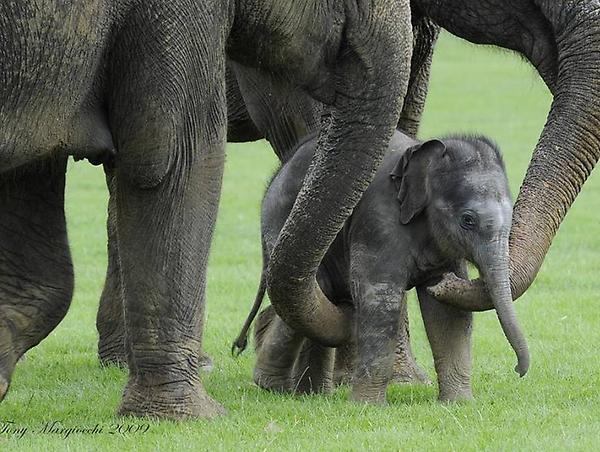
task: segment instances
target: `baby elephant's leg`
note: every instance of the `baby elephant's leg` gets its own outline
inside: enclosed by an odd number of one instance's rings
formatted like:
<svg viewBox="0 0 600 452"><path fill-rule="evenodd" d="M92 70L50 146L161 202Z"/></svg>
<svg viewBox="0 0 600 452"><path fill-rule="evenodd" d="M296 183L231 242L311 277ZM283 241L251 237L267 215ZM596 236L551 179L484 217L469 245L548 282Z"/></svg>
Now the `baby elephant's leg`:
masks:
<svg viewBox="0 0 600 452"><path fill-rule="evenodd" d="M357 308L356 336L357 350L355 373L353 379L352 400L374 403L385 403L386 397L386 390L392 376L396 341L398 336L399 317L404 291L390 284L359 284L355 283L353 297L356 302Z"/></svg>
<svg viewBox="0 0 600 452"><path fill-rule="evenodd" d="M417 291L426 332L431 346L439 385L439 401L450 401L467 400L472 398L471 383L471 348L472 314L440 303L428 294L425 287L418 287Z"/></svg>
<svg viewBox="0 0 600 452"><path fill-rule="evenodd" d="M336 348L335 351L334 376L334 385L350 384L353 373L354 372L356 356L356 345L353 341Z"/></svg>
<svg viewBox="0 0 600 452"><path fill-rule="evenodd" d="M307 338L304 342L293 370L294 392L303 394L318 393L330 393L333 387L333 377L334 349L332 348L323 346Z"/></svg>
<svg viewBox="0 0 600 452"><path fill-rule="evenodd" d="M283 392L290 392L294 390L292 378L292 370L304 341L304 337L293 330L276 314L271 306L259 314L255 329L255 337L257 360L254 371L254 380L257 385L268 390Z"/></svg>

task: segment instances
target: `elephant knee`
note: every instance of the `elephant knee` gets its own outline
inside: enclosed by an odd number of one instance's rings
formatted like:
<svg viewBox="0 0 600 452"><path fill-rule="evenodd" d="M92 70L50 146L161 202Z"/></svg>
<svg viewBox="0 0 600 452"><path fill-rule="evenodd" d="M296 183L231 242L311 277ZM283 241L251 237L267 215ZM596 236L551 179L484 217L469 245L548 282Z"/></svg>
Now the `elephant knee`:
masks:
<svg viewBox="0 0 600 452"><path fill-rule="evenodd" d="M152 124L139 129L139 131L119 141L117 157L117 169L118 179L136 188L143 189L152 189L158 187L166 180L174 165L177 146L176 133L170 127Z"/></svg>

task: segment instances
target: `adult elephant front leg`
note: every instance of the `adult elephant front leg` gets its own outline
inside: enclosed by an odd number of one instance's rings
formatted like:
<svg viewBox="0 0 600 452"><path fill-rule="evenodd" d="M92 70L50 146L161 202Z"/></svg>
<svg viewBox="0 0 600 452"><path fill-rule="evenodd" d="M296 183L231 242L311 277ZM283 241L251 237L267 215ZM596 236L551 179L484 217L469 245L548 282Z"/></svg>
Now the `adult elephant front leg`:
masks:
<svg viewBox="0 0 600 452"><path fill-rule="evenodd" d="M225 62L224 51L227 14L219 8L220 2L207 1L200 4L188 2L185 12L163 2L149 4L129 17L127 32L117 42L114 70L111 77L112 92L109 97L111 123L119 152L116 165L117 230L124 297L124 317L128 355L129 377L119 414L170 418L197 416L211 417L223 413L224 409L206 394L199 379L200 353L202 336L207 259L215 221L222 178L226 129L225 96ZM186 21L185 26L171 26L173 21ZM133 54L130 49L144 49L143 54Z"/></svg>
<svg viewBox="0 0 600 452"><path fill-rule="evenodd" d="M0 176L0 400L4 397L8 389L16 362L29 349L36 345L52 331L65 315L70 304L73 288L73 274L71 258L68 246L64 210L64 195L66 156L39 161Z"/></svg>
<svg viewBox="0 0 600 452"><path fill-rule="evenodd" d="M106 181L109 192L107 227L107 233L108 243L107 248L108 264L104 287L101 295L96 322L97 330L99 335L98 346L98 355L100 363L104 366L115 365L126 368L127 362L127 353L125 347L125 330L123 314L124 304L118 249L117 225L116 187L114 168L105 166ZM201 370L208 372L212 370L213 364L211 357L202 350L199 359Z"/></svg>

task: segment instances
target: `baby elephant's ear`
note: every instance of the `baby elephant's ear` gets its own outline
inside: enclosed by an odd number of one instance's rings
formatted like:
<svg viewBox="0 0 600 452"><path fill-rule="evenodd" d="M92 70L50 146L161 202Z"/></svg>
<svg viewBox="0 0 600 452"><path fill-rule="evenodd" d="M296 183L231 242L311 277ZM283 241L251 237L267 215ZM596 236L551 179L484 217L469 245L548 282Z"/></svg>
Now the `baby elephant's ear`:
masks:
<svg viewBox="0 0 600 452"><path fill-rule="evenodd" d="M442 155L446 148L444 143L438 140L431 140L407 149L403 155L399 158L398 162L392 171L391 176L395 183L398 193L397 198L400 204L400 219L402 224L407 224L425 209L429 201L429 189L427 181L427 176L429 164L436 155Z"/></svg>

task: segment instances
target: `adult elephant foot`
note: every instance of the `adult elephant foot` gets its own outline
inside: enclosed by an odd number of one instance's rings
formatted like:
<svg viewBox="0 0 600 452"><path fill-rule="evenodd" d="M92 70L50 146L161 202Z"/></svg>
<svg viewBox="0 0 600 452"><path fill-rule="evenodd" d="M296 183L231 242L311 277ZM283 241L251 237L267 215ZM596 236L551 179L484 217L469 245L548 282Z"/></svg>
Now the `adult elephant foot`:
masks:
<svg viewBox="0 0 600 452"><path fill-rule="evenodd" d="M175 381L162 384L160 379L148 381L135 380L127 385L118 414L124 416L144 416L165 419L179 420L189 418L212 418L226 414L225 408L209 396L205 391L199 379L195 378L190 381Z"/></svg>
<svg viewBox="0 0 600 452"><path fill-rule="evenodd" d="M125 352L124 337L122 336L116 339L105 338L101 338L98 345L98 356L101 366L105 367L110 366L116 366L126 368L127 366L127 357Z"/></svg>
<svg viewBox="0 0 600 452"><path fill-rule="evenodd" d="M395 349L395 356L393 370L392 381L396 383L405 384L423 384L430 385L431 381L427 375L417 363L412 352L410 337L407 301L405 296L401 308L398 338Z"/></svg>
<svg viewBox="0 0 600 452"><path fill-rule="evenodd" d="M430 385L432 384L431 380L422 368L417 364L409 349L408 351L402 348L399 343L396 352L393 370L392 380L394 383L407 384L417 384Z"/></svg>
<svg viewBox="0 0 600 452"><path fill-rule="evenodd" d="M401 325L401 333L396 345L392 379L393 383L406 384L420 384L429 385L433 383L425 372L417 363L412 352L409 335L408 334L408 326L403 333Z"/></svg>
<svg viewBox="0 0 600 452"><path fill-rule="evenodd" d="M6 396L16 364L26 351L35 346L51 332L66 314L71 300L73 287L73 274L70 254L68 246L64 213L64 191L66 164L66 157L39 161L2 176L0 180L0 266L0 401Z"/></svg>

